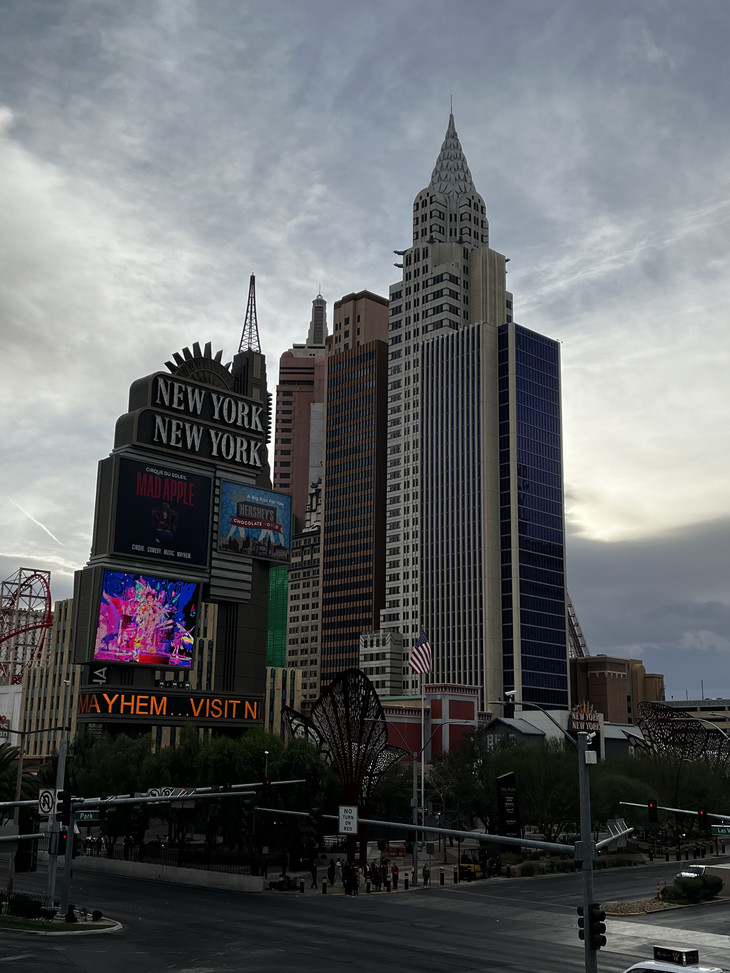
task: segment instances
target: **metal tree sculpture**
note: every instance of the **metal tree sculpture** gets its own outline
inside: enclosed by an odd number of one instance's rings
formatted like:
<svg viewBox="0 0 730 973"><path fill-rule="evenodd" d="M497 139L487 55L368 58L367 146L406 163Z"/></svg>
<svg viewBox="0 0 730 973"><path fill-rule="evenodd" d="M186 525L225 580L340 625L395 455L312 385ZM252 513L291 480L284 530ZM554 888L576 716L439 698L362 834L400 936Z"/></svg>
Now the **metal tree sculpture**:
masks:
<svg viewBox="0 0 730 973"><path fill-rule="evenodd" d="M380 700L371 682L361 670L351 667L338 675L313 705L309 718L287 707L286 715L292 735L303 735L317 743L324 759L336 766L342 782L345 800L363 806L368 805L378 781L389 767L406 755L406 751L387 743L387 725Z"/></svg>
<svg viewBox="0 0 730 973"><path fill-rule="evenodd" d="M730 760L730 738L719 729L705 726L703 722L685 711L656 702L641 701L637 707L638 717L636 721L644 737L646 750L656 754L671 754L683 760L693 760L704 759L726 765Z"/></svg>

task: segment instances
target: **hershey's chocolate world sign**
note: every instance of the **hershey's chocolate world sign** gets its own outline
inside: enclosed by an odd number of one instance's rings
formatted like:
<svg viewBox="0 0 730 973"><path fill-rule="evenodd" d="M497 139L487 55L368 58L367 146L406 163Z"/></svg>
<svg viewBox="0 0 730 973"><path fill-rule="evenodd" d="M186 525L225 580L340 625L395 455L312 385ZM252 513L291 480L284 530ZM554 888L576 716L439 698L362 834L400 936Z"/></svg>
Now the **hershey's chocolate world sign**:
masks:
<svg viewBox="0 0 730 973"><path fill-rule="evenodd" d="M187 456L246 472L257 472L262 469L266 459L267 416L264 404L230 391L180 379L164 373L157 373L134 382L130 389L129 412L118 420L115 435L115 448L125 445L141 445L163 452Z"/></svg>

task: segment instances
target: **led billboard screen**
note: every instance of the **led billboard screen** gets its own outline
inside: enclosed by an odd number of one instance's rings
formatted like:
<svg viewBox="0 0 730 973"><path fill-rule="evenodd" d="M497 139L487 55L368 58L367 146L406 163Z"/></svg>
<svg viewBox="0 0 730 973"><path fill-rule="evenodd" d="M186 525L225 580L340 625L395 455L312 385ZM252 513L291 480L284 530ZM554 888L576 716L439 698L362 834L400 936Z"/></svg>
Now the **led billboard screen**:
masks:
<svg viewBox="0 0 730 973"><path fill-rule="evenodd" d="M288 562L290 554L291 510L291 500L290 496L230 482L222 481L221 486L220 521L217 546L219 551L232 554L245 555L275 562Z"/></svg>
<svg viewBox="0 0 730 973"><path fill-rule="evenodd" d="M94 660L147 664L168 668L189 668L192 664L197 607L197 583L176 581L143 575L104 571L95 642Z"/></svg>
<svg viewBox="0 0 730 973"><path fill-rule="evenodd" d="M211 478L156 462L141 462L129 459L120 459L119 465L114 543L115 552L141 558L204 566L208 564Z"/></svg>

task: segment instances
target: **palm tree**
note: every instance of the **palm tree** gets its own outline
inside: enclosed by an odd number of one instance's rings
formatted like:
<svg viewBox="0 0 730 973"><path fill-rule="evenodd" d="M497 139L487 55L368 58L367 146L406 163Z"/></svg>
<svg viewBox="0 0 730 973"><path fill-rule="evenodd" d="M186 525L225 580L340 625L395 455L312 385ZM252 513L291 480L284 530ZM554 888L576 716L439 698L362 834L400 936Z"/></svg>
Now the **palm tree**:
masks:
<svg viewBox="0 0 730 973"><path fill-rule="evenodd" d="M10 802L15 800L17 780L19 752L18 748L5 743L0 746L0 802ZM25 799L29 799L37 794L37 780L32 774L23 773L21 785L21 794ZM4 812L0 811L0 818L12 816L12 808L6 808Z"/></svg>

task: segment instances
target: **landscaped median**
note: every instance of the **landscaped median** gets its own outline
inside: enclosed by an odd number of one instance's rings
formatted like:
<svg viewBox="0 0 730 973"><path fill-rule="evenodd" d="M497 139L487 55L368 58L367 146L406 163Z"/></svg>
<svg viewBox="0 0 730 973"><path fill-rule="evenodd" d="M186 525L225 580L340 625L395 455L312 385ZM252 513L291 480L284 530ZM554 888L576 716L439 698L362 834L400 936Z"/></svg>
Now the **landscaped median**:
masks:
<svg viewBox="0 0 730 973"><path fill-rule="evenodd" d="M110 932L122 927L114 920L104 917L101 910L77 909L71 904L65 914L59 914L57 910L44 907L41 900L22 893L14 893L7 904L4 896L0 894L0 928L13 931L47 935L55 935Z"/></svg>

